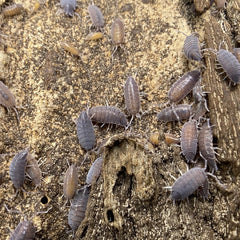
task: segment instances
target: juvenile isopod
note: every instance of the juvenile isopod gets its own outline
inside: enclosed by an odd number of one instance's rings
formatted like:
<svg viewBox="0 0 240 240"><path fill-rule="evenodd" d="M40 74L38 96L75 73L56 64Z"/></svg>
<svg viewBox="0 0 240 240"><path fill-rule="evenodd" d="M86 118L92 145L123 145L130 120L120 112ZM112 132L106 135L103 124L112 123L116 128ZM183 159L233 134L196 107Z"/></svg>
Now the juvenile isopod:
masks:
<svg viewBox="0 0 240 240"><path fill-rule="evenodd" d="M180 142L180 138L179 138L174 135L169 133L165 133L165 142L169 145L174 144L178 144Z"/></svg>
<svg viewBox="0 0 240 240"><path fill-rule="evenodd" d="M165 108L160 112L157 115L157 119L158 121L169 122L176 121L187 120L190 118L192 110L192 106L190 105L184 104L180 104L173 107L169 107Z"/></svg>
<svg viewBox="0 0 240 240"><path fill-rule="evenodd" d="M103 33L101 32L92 32L87 35L86 40L90 41L93 40L97 40L103 38Z"/></svg>
<svg viewBox="0 0 240 240"><path fill-rule="evenodd" d="M32 222L33 221L23 220L25 221L21 221L16 228L12 233L10 236L10 240L33 240L35 237L35 232L36 230Z"/></svg>
<svg viewBox="0 0 240 240"><path fill-rule="evenodd" d="M91 19L92 23L97 30L99 30L104 27L104 20L101 10L96 6L92 4L93 5L89 5L88 8L89 15Z"/></svg>
<svg viewBox="0 0 240 240"><path fill-rule="evenodd" d="M180 101L191 92L195 85L200 79L200 72L199 70L195 70L185 74L173 84L168 93L168 98L171 103L177 103Z"/></svg>
<svg viewBox="0 0 240 240"><path fill-rule="evenodd" d="M213 137L209 119L206 119L208 120L204 123L199 131L198 141L199 143L199 152L201 157L206 161L207 161L207 164L210 170L211 171L213 172L218 170L217 167L216 160L217 162L213 145Z"/></svg>
<svg viewBox="0 0 240 240"><path fill-rule="evenodd" d="M90 187L85 186L76 193L72 201L70 209L68 216L68 223L71 228L73 231L74 234L83 220L85 216L85 212L86 212L89 195L90 191Z"/></svg>
<svg viewBox="0 0 240 240"><path fill-rule="evenodd" d="M20 14L23 10L24 9L22 5L20 4L15 4L8 6L4 8L2 12L5 18L6 17L10 17Z"/></svg>
<svg viewBox="0 0 240 240"><path fill-rule="evenodd" d="M189 170L177 179L176 180L172 187L166 187L172 189L171 198L174 202L176 201L183 200L187 198L197 190L200 189L202 194L204 198L207 198L208 194L208 182L207 175L204 168L203 168L196 167Z"/></svg>
<svg viewBox="0 0 240 240"><path fill-rule="evenodd" d="M78 175L77 170L75 164L72 164L67 170L65 174L64 180L63 191L64 195L67 200L71 200L74 196L77 189L78 181Z"/></svg>
<svg viewBox="0 0 240 240"><path fill-rule="evenodd" d="M103 159L104 158L100 157L96 159L91 166L88 172L86 179L86 184L90 185L100 176L102 168L103 160Z"/></svg>
<svg viewBox="0 0 240 240"><path fill-rule="evenodd" d="M125 37L124 29L124 25L121 19L119 18L118 18L112 23L111 30L111 36L112 42L114 46L113 55L115 51L116 51L118 47L122 47L122 44L124 44L124 35Z"/></svg>
<svg viewBox="0 0 240 240"><path fill-rule="evenodd" d="M186 159L188 163L193 163L196 155L198 143L198 136L197 121L192 119L191 119L183 125L181 132L181 137L180 139L182 152Z"/></svg>
<svg viewBox="0 0 240 240"><path fill-rule="evenodd" d="M140 95L138 85L136 81L135 81L133 77L128 77L125 83L124 90L125 105L128 112L132 115L132 119L131 119L129 124L131 124L131 122L134 116L135 116L139 113L140 109Z"/></svg>
<svg viewBox="0 0 240 240"><path fill-rule="evenodd" d="M105 124L113 124L125 127L125 129L128 125L128 123L125 115L121 110L116 107L110 106L97 106L95 107L91 107L93 108L89 109L89 115L92 121L95 122Z"/></svg>
<svg viewBox="0 0 240 240"><path fill-rule="evenodd" d="M61 42L61 47L65 50L72 54L72 55L79 56L80 56L80 52L77 48L66 42Z"/></svg>
<svg viewBox="0 0 240 240"><path fill-rule="evenodd" d="M77 134L79 142L82 148L86 150L87 151L91 150L94 146L96 141L95 135L93 127L91 120L88 115L86 111L82 111L79 116L77 120L77 125L76 123L77 130Z"/></svg>
<svg viewBox="0 0 240 240"><path fill-rule="evenodd" d="M222 49L220 49L217 53L217 59L219 63L223 69L226 73L229 78L233 83L233 85L235 85L239 83L240 79L240 64L237 58L230 52L226 50Z"/></svg>
<svg viewBox="0 0 240 240"><path fill-rule="evenodd" d="M25 172L27 160L28 149L26 149L16 154L10 164L10 169L9 167L10 173L10 177L13 183L14 187L18 190L23 187L25 176Z"/></svg>
<svg viewBox="0 0 240 240"><path fill-rule="evenodd" d="M192 118L198 121L203 117L204 117L204 116L209 110L207 106L207 104L206 99L205 101L201 102L198 103L196 110L194 113Z"/></svg>
<svg viewBox="0 0 240 240"><path fill-rule="evenodd" d="M185 55L188 59L197 61L201 61L202 57L202 55L200 49L199 40L196 33L194 33L191 35L186 37L185 41L184 42L183 50Z"/></svg>
<svg viewBox="0 0 240 240"><path fill-rule="evenodd" d="M15 112L17 117L18 122L19 122L19 118L18 113L16 106L15 98L14 96L6 85L1 81L0 82L0 105L2 105L7 108L7 110L10 108L14 109Z"/></svg>
<svg viewBox="0 0 240 240"><path fill-rule="evenodd" d="M75 15L74 11L76 10L76 0L60 0L60 4L63 9L64 13L69 16L72 17L73 17L74 13Z"/></svg>

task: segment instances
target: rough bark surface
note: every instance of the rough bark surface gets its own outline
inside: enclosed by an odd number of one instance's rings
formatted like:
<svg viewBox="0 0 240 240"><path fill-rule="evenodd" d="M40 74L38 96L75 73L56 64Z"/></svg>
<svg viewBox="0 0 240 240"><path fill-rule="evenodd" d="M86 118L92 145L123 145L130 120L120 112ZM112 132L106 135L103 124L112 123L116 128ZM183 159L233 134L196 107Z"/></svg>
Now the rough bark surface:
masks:
<svg viewBox="0 0 240 240"><path fill-rule="evenodd" d="M128 76L137 74L136 79L142 92L141 105L144 113L141 118L134 118L130 130L125 131L120 127L104 127L96 126L95 130L98 146L102 144L101 153L104 159L102 175L92 186L85 218L75 235L74 239L200 239L240 239L240 192L239 188L240 180L240 139L240 86L229 87L229 81L216 65L216 54L211 50L204 50L203 64L188 61L182 52L185 36L181 32L187 35L197 31L201 43L205 43L202 49L212 48L216 50L220 47L231 51L232 47L239 47L240 39L240 0L228 0L224 10L216 12L215 3L209 4L210 1L171 0L107 1L101 0L94 2L102 11L105 21L105 36L97 41L86 41L86 37L90 31L94 31L87 19L87 6L92 2L78 1L77 14L72 19L56 12L60 9L57 0L47 0L40 4L40 8L34 12L35 0L19 1L25 9L22 14L9 18L1 18L1 33L9 37L1 36L1 50L6 52L10 60L2 67L1 79L15 95L21 122L18 126L14 110L8 111L0 105L0 223L0 239L7 239L10 234L9 228L14 229L23 218L20 214L7 212L4 203L11 209L18 209L28 218L32 217L36 230L36 239L73 239L67 220L69 205L64 206L63 189L63 175L68 167L68 161L79 166L79 182L83 187L88 170L98 154L90 153L88 159L81 165L86 153L78 143L75 122L79 113L87 108L88 103L90 107L107 104L116 105L127 114L124 108L123 86ZM181 171L186 172L185 162L178 147L166 145L163 133L170 132L179 136L182 123L174 125L157 122L156 112L161 110L158 106L167 101L167 93L173 83L184 74L197 68L201 70L204 89L208 94L209 116L213 125L214 142L220 149L217 177L227 188L220 187L213 178L209 177L210 187L209 198L205 201L196 193L189 197L189 201L173 204L169 197L170 193L163 186L171 186L174 182L170 175L178 177ZM14 155L29 146L41 163L43 182L36 190L31 181L25 181L24 190L15 195L15 190L9 176L9 165ZM111 25L116 17L120 17L125 25L126 41L123 49L118 49L112 58L113 47L109 38ZM60 48L63 41L71 44L80 50L81 58L72 55ZM159 132L159 145L154 147L148 141L150 134ZM34 216L36 212L47 210L49 206L53 208L48 213ZM201 13L195 11L194 1L202 8ZM1 9L13 2L0 1ZM193 100L189 95L183 102L190 104Z"/></svg>

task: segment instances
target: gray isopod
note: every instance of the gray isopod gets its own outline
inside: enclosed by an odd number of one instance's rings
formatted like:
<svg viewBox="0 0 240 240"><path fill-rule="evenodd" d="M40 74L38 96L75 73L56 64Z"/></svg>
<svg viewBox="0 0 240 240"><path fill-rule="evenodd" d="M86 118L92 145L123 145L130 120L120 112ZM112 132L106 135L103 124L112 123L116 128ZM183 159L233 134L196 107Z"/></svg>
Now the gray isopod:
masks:
<svg viewBox="0 0 240 240"><path fill-rule="evenodd" d="M73 17L74 13L74 12L76 9L76 0L60 0L60 4L63 9L64 13L69 16L72 17Z"/></svg>
<svg viewBox="0 0 240 240"><path fill-rule="evenodd" d="M132 116L132 118L138 114L140 110L140 95L138 85L136 81L135 81L133 77L128 77L125 83L124 90L125 105L127 109L127 110Z"/></svg>
<svg viewBox="0 0 240 240"><path fill-rule="evenodd" d="M103 160L103 159L104 158L100 157L96 159L91 166L88 172L86 179L86 184L90 185L100 176L102 168Z"/></svg>
<svg viewBox="0 0 240 240"><path fill-rule="evenodd" d="M194 33L191 35L186 37L185 41L184 42L183 50L185 55L188 59L197 61L201 61L202 57L200 50L199 40L196 33Z"/></svg>
<svg viewBox="0 0 240 240"><path fill-rule="evenodd" d="M35 237L35 232L36 230L32 222L30 221L25 220L20 222L14 231L10 236L10 240L33 240Z"/></svg>
<svg viewBox="0 0 240 240"><path fill-rule="evenodd" d="M10 177L13 183L13 184L17 190L23 187L25 176L25 172L27 160L28 149L26 149L16 154L11 162L10 167Z"/></svg>
<svg viewBox="0 0 240 240"><path fill-rule="evenodd" d="M165 108L160 112L157 115L157 120L160 121L169 122L176 121L187 120L190 118L192 110L192 106L191 105L181 104L173 107L169 107Z"/></svg>
<svg viewBox="0 0 240 240"><path fill-rule="evenodd" d="M124 43L124 35L125 37L124 29L124 25L121 19L120 18L116 18L114 22L112 23L111 30L111 36L112 42L114 46L114 48L113 55L114 53L117 49L117 48L122 46L120 45Z"/></svg>
<svg viewBox="0 0 240 240"><path fill-rule="evenodd" d="M220 49L217 53L217 59L223 69L226 73L227 75L233 83L235 85L239 83L240 79L240 64L237 58L230 52L226 50L222 49Z"/></svg>
<svg viewBox="0 0 240 240"><path fill-rule="evenodd" d="M187 198L192 194L198 189L201 188L201 192L204 198L207 198L208 194L208 182L207 175L205 172L205 168L202 168L196 167L189 170L181 176L176 180L172 187L172 192L171 197L173 201L183 200Z"/></svg>
<svg viewBox="0 0 240 240"><path fill-rule="evenodd" d="M200 155L203 159L207 161L207 164L210 170L211 171L213 172L218 170L217 167L216 160L217 162L213 145L213 137L211 128L210 124L210 120L208 119L203 125L200 130L199 133L198 137L199 147L199 151Z"/></svg>
<svg viewBox="0 0 240 240"><path fill-rule="evenodd" d="M113 124L122 126L126 128L128 125L127 120L125 115L121 110L116 107L110 106L97 106L95 107L91 107L93 108L89 109L89 115L92 121L99 123L108 124Z"/></svg>
<svg viewBox="0 0 240 240"><path fill-rule="evenodd" d="M88 6L88 10L92 23L95 27L95 29L96 27L98 31L99 30L104 27L104 20L101 10L96 6L92 4Z"/></svg>
<svg viewBox="0 0 240 240"><path fill-rule="evenodd" d="M79 142L81 146L81 147L87 151L91 150L94 146L96 141L95 135L93 127L91 120L88 115L86 111L82 111L79 116L77 120L77 125L76 123L77 130L77 134Z"/></svg>
<svg viewBox="0 0 240 240"><path fill-rule="evenodd" d="M0 105L2 105L7 108L8 111L9 108L13 108L16 113L16 115L19 123L19 118L16 106L15 98L14 96L7 86L1 81L0 82Z"/></svg>
<svg viewBox="0 0 240 240"><path fill-rule="evenodd" d="M198 136L197 121L192 119L191 120L185 123L182 128L180 142L181 142L181 146L182 152L186 159L188 163L193 163L196 155L198 143Z"/></svg>
<svg viewBox="0 0 240 240"><path fill-rule="evenodd" d="M70 209L68 216L68 223L71 228L73 231L74 234L83 220L85 216L85 212L86 212L89 195L90 191L90 187L85 186L76 193L72 201Z"/></svg>
<svg viewBox="0 0 240 240"><path fill-rule="evenodd" d="M173 103L177 103L180 101L191 92L195 85L200 79L200 72L199 70L195 70L185 74L173 84L168 93L168 97L169 101Z"/></svg>

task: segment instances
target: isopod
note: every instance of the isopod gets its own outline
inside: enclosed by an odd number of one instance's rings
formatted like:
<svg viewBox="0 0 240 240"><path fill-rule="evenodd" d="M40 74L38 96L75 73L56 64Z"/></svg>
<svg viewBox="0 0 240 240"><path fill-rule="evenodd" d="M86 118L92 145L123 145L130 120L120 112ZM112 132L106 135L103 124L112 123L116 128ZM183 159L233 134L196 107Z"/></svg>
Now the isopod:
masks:
<svg viewBox="0 0 240 240"><path fill-rule="evenodd" d="M103 33L101 32L91 32L93 33L89 33L86 38L87 41L88 39L88 41L101 39L103 37Z"/></svg>
<svg viewBox="0 0 240 240"><path fill-rule="evenodd" d="M4 17L10 17L20 14L23 10L24 9L22 5L20 4L12 4L14 5L7 6L7 7L3 9L2 14L3 12Z"/></svg>
<svg viewBox="0 0 240 240"><path fill-rule="evenodd" d="M1 81L0 82L0 105L2 105L7 108L7 111L9 108L13 108L16 114L18 122L19 122L19 117L18 112L16 106L15 98L14 96L7 86Z"/></svg>
<svg viewBox="0 0 240 240"><path fill-rule="evenodd" d="M222 49L220 49L217 53L217 59L223 69L226 73L229 78L233 83L233 85L235 85L239 83L240 79L240 64L237 58L230 52L226 50Z"/></svg>
<svg viewBox="0 0 240 240"><path fill-rule="evenodd" d="M171 198L174 202L177 201L186 199L198 189L201 189L201 192L204 198L207 198L208 194L208 182L207 175L204 168L203 168L196 167L189 170L177 179L171 188L172 188L172 191Z"/></svg>
<svg viewBox="0 0 240 240"><path fill-rule="evenodd" d="M176 121L187 120L190 118L192 110L192 106L190 105L184 104L180 104L173 107L169 107L165 108L160 112L157 115L157 120L160 121L169 122Z"/></svg>
<svg viewBox="0 0 240 240"><path fill-rule="evenodd" d="M77 125L76 123L77 130L77 134L79 142L81 146L81 147L87 151L91 150L94 146L96 141L95 135L93 127L91 120L88 115L86 111L82 111L79 116L77 120Z"/></svg>
<svg viewBox="0 0 240 240"><path fill-rule="evenodd" d="M90 185L100 176L102 168L103 160L103 159L104 158L100 157L96 159L91 166L88 172L86 179L86 184Z"/></svg>
<svg viewBox="0 0 240 240"><path fill-rule="evenodd" d="M181 137L180 139L182 152L186 159L188 163L193 163L196 155L198 143L198 136L197 121L193 119L191 119L183 125L181 132Z"/></svg>
<svg viewBox="0 0 240 240"><path fill-rule="evenodd" d="M185 74L173 84L168 93L168 97L169 101L173 103L177 103L180 101L191 92L195 85L200 79L200 72L199 70L195 70Z"/></svg>
<svg viewBox="0 0 240 240"><path fill-rule="evenodd" d="M74 234L83 220L85 216L85 212L86 212L89 195L90 191L90 187L85 186L76 193L72 201L70 209L68 216L68 223L71 228L73 231Z"/></svg>
<svg viewBox="0 0 240 240"><path fill-rule="evenodd" d="M61 45L63 49L67 51L73 55L78 56L80 56L80 51L76 48L70 44L66 42L61 42Z"/></svg>
<svg viewBox="0 0 240 240"><path fill-rule="evenodd" d="M127 110L132 116L132 118L130 122L130 124L132 120L134 116L135 116L139 113L140 109L140 95L138 85L136 81L135 81L133 77L128 77L125 83L124 90L125 105Z"/></svg>
<svg viewBox="0 0 240 240"><path fill-rule="evenodd" d="M124 42L124 34L125 36L124 29L124 25L121 19L119 18L118 18L112 23L111 30L111 36L112 42L114 46L113 55L114 53L117 49L118 47L122 47L121 46Z"/></svg>
<svg viewBox="0 0 240 240"><path fill-rule="evenodd" d="M20 222L14 231L10 236L10 240L31 240L35 239L35 232L36 230L32 222L32 221L25 220Z"/></svg>
<svg viewBox="0 0 240 240"><path fill-rule="evenodd" d="M233 51L234 56L235 55L239 62L240 62L240 48L234 48Z"/></svg>
<svg viewBox="0 0 240 240"><path fill-rule="evenodd" d="M210 110L208 109L206 100L198 103L197 108L193 116L193 120L194 119L198 121Z"/></svg>
<svg viewBox="0 0 240 240"><path fill-rule="evenodd" d="M97 30L99 30L104 27L104 20L101 10L96 6L92 4L93 5L89 5L88 8L89 15L91 19L92 23Z"/></svg>
<svg viewBox="0 0 240 240"><path fill-rule="evenodd" d="M226 0L215 0L215 2L217 10L221 10L221 9L225 8Z"/></svg>
<svg viewBox="0 0 240 240"><path fill-rule="evenodd" d="M10 177L13 183L13 184L17 190L23 187L25 176L25 172L27 160L28 149L26 149L16 154L11 162L9 170L10 170Z"/></svg>
<svg viewBox="0 0 240 240"><path fill-rule="evenodd" d="M178 144L180 141L180 139L174 135L169 133L165 133L165 140L168 145L174 144Z"/></svg>
<svg viewBox="0 0 240 240"><path fill-rule="evenodd" d="M77 170L75 164L72 164L67 170L65 174L64 180L63 191L64 195L67 200L71 200L74 196L77 189L78 181L78 175Z"/></svg>
<svg viewBox="0 0 240 240"><path fill-rule="evenodd" d="M211 171L213 172L218 170L216 162L217 161L213 145L213 137L209 119L206 119L208 120L204 123L199 131L198 142L199 140L199 152L201 157L206 161L207 161L207 164L210 170Z"/></svg>
<svg viewBox="0 0 240 240"><path fill-rule="evenodd" d="M194 33L191 35L186 37L185 41L184 42L183 50L185 55L188 59L197 61L201 61L202 57L200 50L199 40L196 33Z"/></svg>
<svg viewBox="0 0 240 240"><path fill-rule="evenodd" d="M92 121L99 123L108 124L113 124L125 127L125 129L128 125L127 120L125 115L121 110L116 107L110 106L97 106L95 107L91 107L93 108L89 109L89 115Z"/></svg>
<svg viewBox="0 0 240 240"><path fill-rule="evenodd" d="M76 0L60 0L60 4L63 9L64 13L69 16L72 17L73 17L74 13L74 12L76 9Z"/></svg>
<svg viewBox="0 0 240 240"><path fill-rule="evenodd" d="M37 161L33 155L29 153L28 152L27 159L26 174L30 177L32 181L35 185L37 188L41 183L42 173Z"/></svg>

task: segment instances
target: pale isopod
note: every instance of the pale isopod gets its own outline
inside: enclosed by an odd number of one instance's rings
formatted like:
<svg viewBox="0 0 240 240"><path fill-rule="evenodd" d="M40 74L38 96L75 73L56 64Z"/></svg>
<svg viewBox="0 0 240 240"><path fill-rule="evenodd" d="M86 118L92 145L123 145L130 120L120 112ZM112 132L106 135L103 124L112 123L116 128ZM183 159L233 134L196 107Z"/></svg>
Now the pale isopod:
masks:
<svg viewBox="0 0 240 240"><path fill-rule="evenodd" d="M100 157L96 159L91 166L88 172L86 179L86 183L89 185L91 184L100 176L102 168L103 160L103 159L104 158Z"/></svg>

